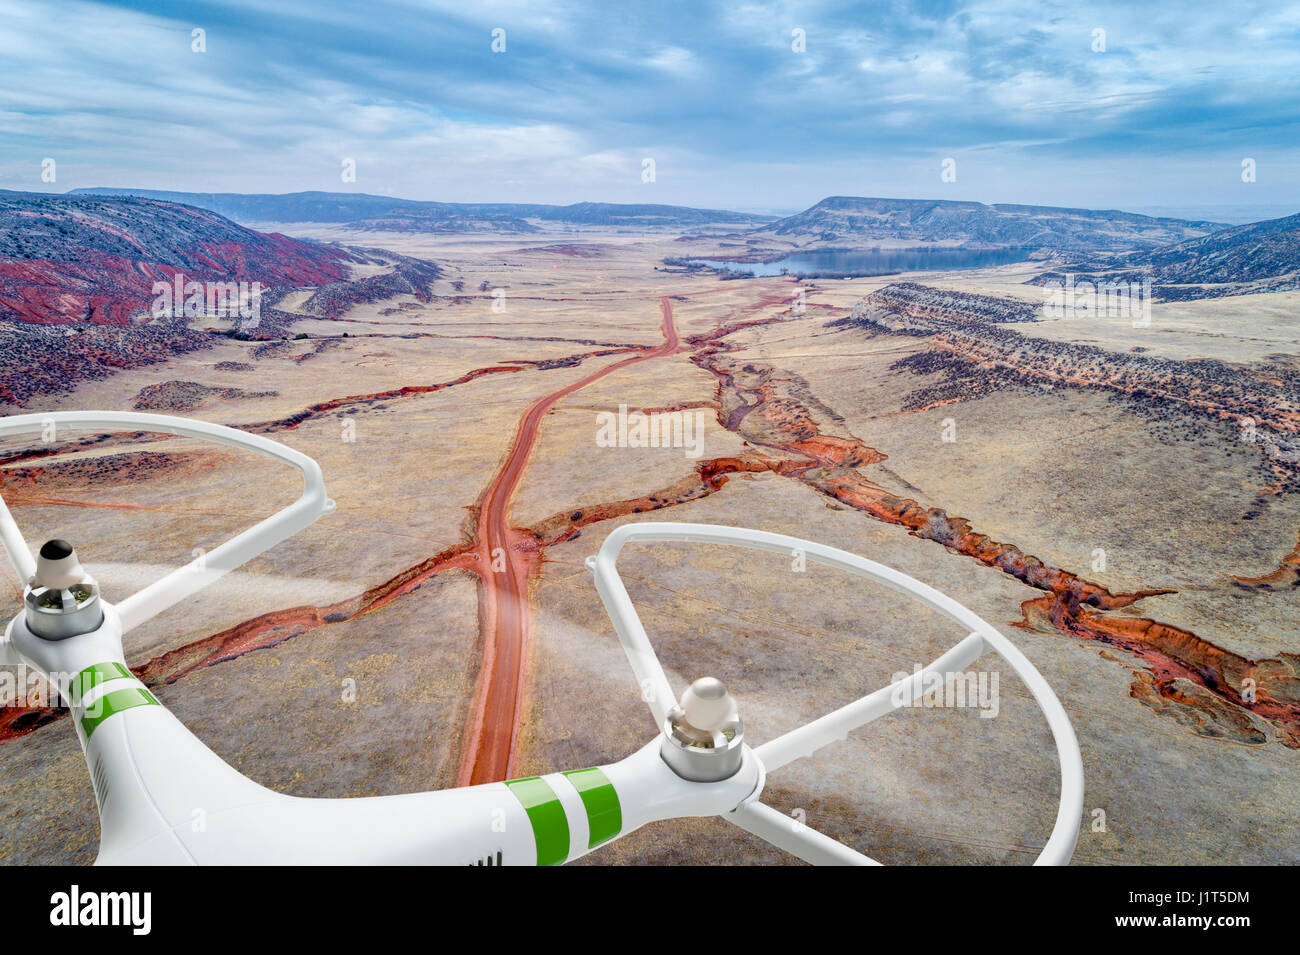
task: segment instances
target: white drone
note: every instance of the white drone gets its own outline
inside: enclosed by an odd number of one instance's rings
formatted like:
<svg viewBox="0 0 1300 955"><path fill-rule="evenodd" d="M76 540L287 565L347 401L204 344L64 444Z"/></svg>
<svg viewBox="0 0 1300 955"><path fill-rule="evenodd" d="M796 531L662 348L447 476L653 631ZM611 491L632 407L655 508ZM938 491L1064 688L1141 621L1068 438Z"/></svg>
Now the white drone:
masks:
<svg viewBox="0 0 1300 955"><path fill-rule="evenodd" d="M0 418L0 437L35 432L47 426L173 433L253 450L296 467L304 476L305 493L294 504L117 604L108 603L64 541L47 541L34 559L5 505L0 499L0 538L25 588L25 609L9 624L0 647L0 663L28 665L45 675L69 704L94 785L102 828L98 864L343 864L347 863L545 865L571 861L654 820L716 815L803 860L818 864L876 864L872 859L760 802L766 774L846 736L851 730L924 696L933 675L959 671L991 648L1003 657L1035 697L1054 736L1062 776L1057 822L1036 863L1067 864L1073 852L1081 819L1083 776L1078 745L1067 715L1042 675L1004 636L965 607L910 577L850 553L793 537L738 528L680 523L649 523L619 526L587 563L659 729L646 745L618 763L525 779L417 794L335 799L297 798L262 787L226 764L167 711L126 666L121 636L333 510L316 461L279 443L221 426L162 415L103 412L70 412ZM921 671L755 748L746 744L735 701L718 680L698 679L678 702L614 565L622 546L630 541L709 542L789 554L797 550L811 560L870 579L921 601L970 631L970 635ZM206 824L193 825L200 809Z"/></svg>

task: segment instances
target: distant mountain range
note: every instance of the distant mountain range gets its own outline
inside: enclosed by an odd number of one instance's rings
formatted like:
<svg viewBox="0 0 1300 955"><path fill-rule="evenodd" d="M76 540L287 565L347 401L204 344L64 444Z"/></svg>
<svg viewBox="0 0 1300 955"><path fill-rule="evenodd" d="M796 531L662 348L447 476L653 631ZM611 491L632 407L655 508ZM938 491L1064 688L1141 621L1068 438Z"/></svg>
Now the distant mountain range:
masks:
<svg viewBox="0 0 1300 955"><path fill-rule="evenodd" d="M297 318L274 307L288 288L314 289L302 309L323 317L339 317L356 305L406 294L427 302L440 272L435 264L388 251L314 242L254 230L210 209L154 197L202 200L250 220L336 222L359 230L538 232L548 223L683 230L720 225L745 241L753 254L799 248L866 247L885 241L939 242L972 247L1018 246L1051 252L1083 275L1149 277L1164 299L1300 289L1300 215L1235 227L1117 212L961 202L832 197L797 215L779 219L673 206L578 203L571 206L427 203L356 194L300 193L282 197L164 193L102 195L107 189L56 195L0 191L0 403L20 404L33 395L61 390L78 381L205 346L232 328L198 330L182 317L149 319L155 283L176 280L257 282L273 291L263 302L263 320L252 337L280 337ZM1033 281L1055 280L1061 273L1048 271ZM352 266L362 264L367 275L355 279Z"/></svg>
<svg viewBox="0 0 1300 955"><path fill-rule="evenodd" d="M568 205L501 203L455 203L401 199L360 193L305 192L282 194L189 193L139 189L89 188L75 190L69 195L132 196L197 206L242 222L305 222L349 224L364 229L397 229L403 231L483 231L524 232L537 230L523 219L566 225L685 228L711 224L755 225L772 221L773 216L668 205L582 202Z"/></svg>
<svg viewBox="0 0 1300 955"><path fill-rule="evenodd" d="M1112 210L1094 210L1008 204L986 204L963 201L848 197L827 197L809 209L761 227L754 234L793 242L802 247L860 247L893 240L951 243L968 247L1010 247L1050 250L1128 250L1153 248L1200 237L1225 227L1221 223L1152 217Z"/></svg>
<svg viewBox="0 0 1300 955"><path fill-rule="evenodd" d="M511 215L466 213L436 209L401 209L344 223L344 228L355 231L402 232L433 234L464 234L471 233L522 234L539 233L541 229L525 219Z"/></svg>
<svg viewBox="0 0 1300 955"><path fill-rule="evenodd" d="M70 195L131 196L202 207L244 223L333 223L358 231L393 231L438 234L471 233L531 234L551 226L694 230L709 227L729 229L753 248L767 241L800 248L867 248L886 243L941 243L972 248L1016 247L1051 252L1148 250L1201 237L1225 227L1222 223L1153 217L1117 211L942 200L830 197L802 212L783 218L747 213L669 205L582 202L564 206L522 203L457 203L411 200L360 193L303 192L284 194L189 193L139 189L77 189Z"/></svg>

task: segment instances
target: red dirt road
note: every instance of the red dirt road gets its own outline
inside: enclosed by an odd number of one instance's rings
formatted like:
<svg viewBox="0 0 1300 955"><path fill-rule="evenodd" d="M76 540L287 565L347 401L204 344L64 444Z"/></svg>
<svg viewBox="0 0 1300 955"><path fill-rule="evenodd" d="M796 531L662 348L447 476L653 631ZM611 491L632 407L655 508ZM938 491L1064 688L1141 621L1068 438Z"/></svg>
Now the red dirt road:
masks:
<svg viewBox="0 0 1300 955"><path fill-rule="evenodd" d="M660 299L664 343L607 366L534 401L520 421L511 450L479 501L475 539L479 566L479 617L485 647L456 785L463 786L509 779L522 703L523 673L531 621L529 582L543 559L537 540L526 530L510 525L509 508L535 445L542 419L558 401L603 378L630 365L673 354L681 348L668 296Z"/></svg>

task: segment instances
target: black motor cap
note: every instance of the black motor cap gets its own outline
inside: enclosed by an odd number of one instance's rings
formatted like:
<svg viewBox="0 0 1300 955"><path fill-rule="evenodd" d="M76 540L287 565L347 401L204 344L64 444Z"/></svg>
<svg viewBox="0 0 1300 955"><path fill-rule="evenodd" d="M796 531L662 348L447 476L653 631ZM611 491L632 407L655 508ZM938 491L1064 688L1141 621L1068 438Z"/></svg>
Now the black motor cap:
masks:
<svg viewBox="0 0 1300 955"><path fill-rule="evenodd" d="M64 540L60 539L53 539L46 542L41 548L40 552L40 557L46 560L61 560L70 556L74 550L72 546Z"/></svg>

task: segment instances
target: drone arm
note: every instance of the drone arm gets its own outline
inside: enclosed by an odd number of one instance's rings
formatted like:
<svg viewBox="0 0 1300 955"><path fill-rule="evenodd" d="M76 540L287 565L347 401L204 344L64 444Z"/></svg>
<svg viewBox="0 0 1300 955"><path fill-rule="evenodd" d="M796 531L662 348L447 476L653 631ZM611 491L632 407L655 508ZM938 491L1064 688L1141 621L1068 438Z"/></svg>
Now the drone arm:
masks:
<svg viewBox="0 0 1300 955"><path fill-rule="evenodd" d="M984 639L978 634L972 633L920 672L869 694L813 721L757 747L755 751L767 771L777 769L830 743L845 738L850 731L908 704L924 695L930 675L958 672L982 655L986 647Z"/></svg>
<svg viewBox="0 0 1300 955"><path fill-rule="evenodd" d="M572 861L652 821L691 816L724 815L754 791L758 768L752 756L736 777L706 787L681 779L662 761L656 739L621 761L603 766L449 790L388 796L335 799L306 799L270 792L241 777L199 744L178 740L186 731L160 707L143 706L108 721L96 732L94 745L121 743L140 753L150 799L160 810L161 824L113 834L99 861L116 864L165 861L181 853L202 864L292 863L297 864L387 864L554 865ZM197 807L203 808L201 829L190 825ZM177 771L169 761L178 756L192 761ZM125 785L115 777L110 786L120 791ZM137 799L118 810L140 806ZM127 761L113 760L114 771Z"/></svg>

